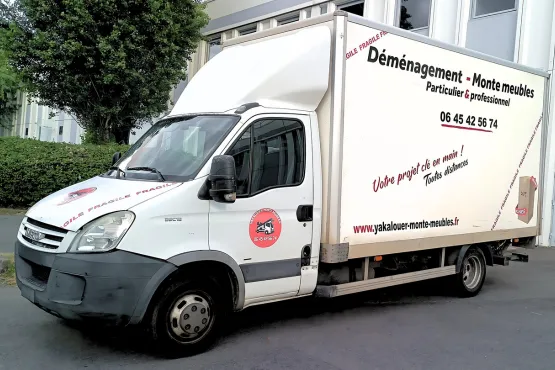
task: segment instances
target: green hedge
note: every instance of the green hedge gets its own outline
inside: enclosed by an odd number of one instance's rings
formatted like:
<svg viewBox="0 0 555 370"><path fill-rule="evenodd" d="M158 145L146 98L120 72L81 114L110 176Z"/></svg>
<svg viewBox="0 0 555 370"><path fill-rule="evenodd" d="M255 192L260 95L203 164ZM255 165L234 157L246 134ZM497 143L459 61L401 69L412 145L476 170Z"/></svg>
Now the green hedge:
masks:
<svg viewBox="0 0 555 370"><path fill-rule="evenodd" d="M0 137L0 207L13 207L22 208L29 207L44 197L58 190L100 174L108 170L114 153L118 151L125 152L129 147L114 144L106 145L76 145L60 143L41 142L37 140L6 137Z"/></svg>

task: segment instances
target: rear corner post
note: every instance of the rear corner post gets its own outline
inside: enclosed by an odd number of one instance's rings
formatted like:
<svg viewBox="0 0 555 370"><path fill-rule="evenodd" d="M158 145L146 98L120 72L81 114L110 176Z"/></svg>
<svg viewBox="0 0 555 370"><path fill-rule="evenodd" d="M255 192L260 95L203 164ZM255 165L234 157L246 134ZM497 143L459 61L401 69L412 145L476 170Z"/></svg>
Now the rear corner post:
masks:
<svg viewBox="0 0 555 370"><path fill-rule="evenodd" d="M347 28L347 14L343 12L336 12L334 18L334 26L333 49L331 71L332 76L331 83L331 115L329 157L330 159L330 166L328 178L328 187L329 205L327 211L327 221L326 229L327 242L342 245L340 238L341 218L342 177L343 145L343 127L345 100L345 85L346 63L345 57L347 46L346 40Z"/></svg>

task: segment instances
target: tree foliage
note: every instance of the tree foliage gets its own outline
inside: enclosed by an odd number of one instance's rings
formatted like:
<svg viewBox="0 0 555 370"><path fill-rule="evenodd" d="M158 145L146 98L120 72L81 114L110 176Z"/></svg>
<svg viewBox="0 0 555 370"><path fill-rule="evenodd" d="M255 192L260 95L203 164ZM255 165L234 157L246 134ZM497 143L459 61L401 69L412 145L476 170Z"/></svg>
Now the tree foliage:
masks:
<svg viewBox="0 0 555 370"><path fill-rule="evenodd" d="M11 128L13 115L17 112L18 108L16 97L16 95L21 85L19 77L11 68L8 63L7 53L0 49L0 127Z"/></svg>
<svg viewBox="0 0 555 370"><path fill-rule="evenodd" d="M0 127L6 128L10 128L12 124L13 115L17 112L18 108L16 97L17 92L22 86L22 80L14 69L9 65L8 54L6 47L6 37L8 30L7 23L1 23L5 20L0 20Z"/></svg>
<svg viewBox="0 0 555 370"><path fill-rule="evenodd" d="M31 26L27 18L24 10L20 0L0 0L0 24L9 25L7 24L15 23L19 27L27 32L31 32Z"/></svg>
<svg viewBox="0 0 555 370"><path fill-rule="evenodd" d="M209 22L203 5L194 0L21 0L30 28L14 27L9 45L12 63L29 84L30 96L39 98L42 104L64 111L74 116L84 129L96 132L94 136L103 141L114 139L119 142L127 142L129 131L140 126L143 121L157 116L166 110L171 87L186 77L186 64L202 37L200 30Z"/></svg>
<svg viewBox="0 0 555 370"><path fill-rule="evenodd" d="M407 8L403 5L401 5L401 7L400 28L408 30L410 30L414 28L412 24L409 20L412 16L409 14ZM409 0L403 0L403 2L407 2Z"/></svg>

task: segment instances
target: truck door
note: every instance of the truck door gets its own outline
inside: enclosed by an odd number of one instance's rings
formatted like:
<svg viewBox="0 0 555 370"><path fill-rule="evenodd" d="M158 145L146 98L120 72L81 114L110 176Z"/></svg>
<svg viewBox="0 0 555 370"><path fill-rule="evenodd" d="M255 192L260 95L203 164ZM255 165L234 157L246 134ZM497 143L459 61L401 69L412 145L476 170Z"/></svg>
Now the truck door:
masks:
<svg viewBox="0 0 555 370"><path fill-rule="evenodd" d="M304 248L311 245L313 228L311 220L313 200L312 143L309 117L293 115L261 115L255 117L245 124L224 153L234 157L237 177L237 200L232 205L210 201L209 238L210 249L225 252L238 262L244 275L246 285L245 299L252 302L297 295L301 281L301 255Z"/></svg>

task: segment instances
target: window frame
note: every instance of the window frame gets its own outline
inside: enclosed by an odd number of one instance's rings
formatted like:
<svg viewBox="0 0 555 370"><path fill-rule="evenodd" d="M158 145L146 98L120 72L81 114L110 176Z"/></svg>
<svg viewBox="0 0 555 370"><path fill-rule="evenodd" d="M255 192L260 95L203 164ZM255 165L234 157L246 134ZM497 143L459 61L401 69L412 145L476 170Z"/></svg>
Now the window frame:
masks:
<svg viewBox="0 0 555 370"><path fill-rule="evenodd" d="M408 30L404 29L405 31L412 32L420 31L426 29L430 30L430 25L432 17L433 0L428 0L429 2L428 17L428 21L426 26L419 27ZM396 16L398 18L396 21L396 27L398 28L402 28L400 27L401 17L401 13L402 1L399 1ZM429 35L429 30L428 32L428 37ZM477 0L472 0L475 1Z"/></svg>
<svg viewBox="0 0 555 370"><path fill-rule="evenodd" d="M251 132L249 147L249 175L248 177L249 181L247 194L242 195L236 194L237 199L243 199L250 198L271 190L283 188L291 188L301 186L304 182L306 177L307 159L306 161L308 148L306 142L306 126L304 122L297 118L287 118L276 116L267 116L269 117L259 118L249 123L246 128L242 129L237 136L224 151L224 155L228 155L245 133L249 129ZM284 120L296 122L300 124L302 129L301 135L303 143L303 157L302 174L299 183L271 186L253 193L251 190L253 170L253 158L254 156L253 151L255 134L254 136L254 125L261 121L271 121L274 120Z"/></svg>
<svg viewBox="0 0 555 370"><path fill-rule="evenodd" d="M206 40L207 47L206 50L206 61L207 61L211 60L210 55L210 50L212 45L219 45L221 50L218 53L222 51L223 49L222 35L223 34L219 33L218 34L214 34L209 36Z"/></svg>
<svg viewBox="0 0 555 370"><path fill-rule="evenodd" d="M472 0L471 7L471 19L479 19L483 18L502 14L515 11L518 11L519 5L519 0L514 0L515 3L513 8L479 15L476 14L477 8L477 1L479 0Z"/></svg>
<svg viewBox="0 0 555 370"><path fill-rule="evenodd" d="M351 6L362 4L364 5L367 0L343 0L341 1L335 1L335 3L337 10L342 10ZM363 7L363 13L362 17L366 16L365 15L365 7ZM371 1L373 0L369 0L367 1ZM350 13L348 14L352 14L354 13Z"/></svg>
<svg viewBox="0 0 555 370"><path fill-rule="evenodd" d="M237 29L239 36L244 36L252 34L257 32L257 24L255 23L253 24L249 24L243 27Z"/></svg>
<svg viewBox="0 0 555 370"><path fill-rule="evenodd" d="M276 16L277 26L281 26L293 23L300 21L300 10L296 12L288 13L284 15L277 17Z"/></svg>

